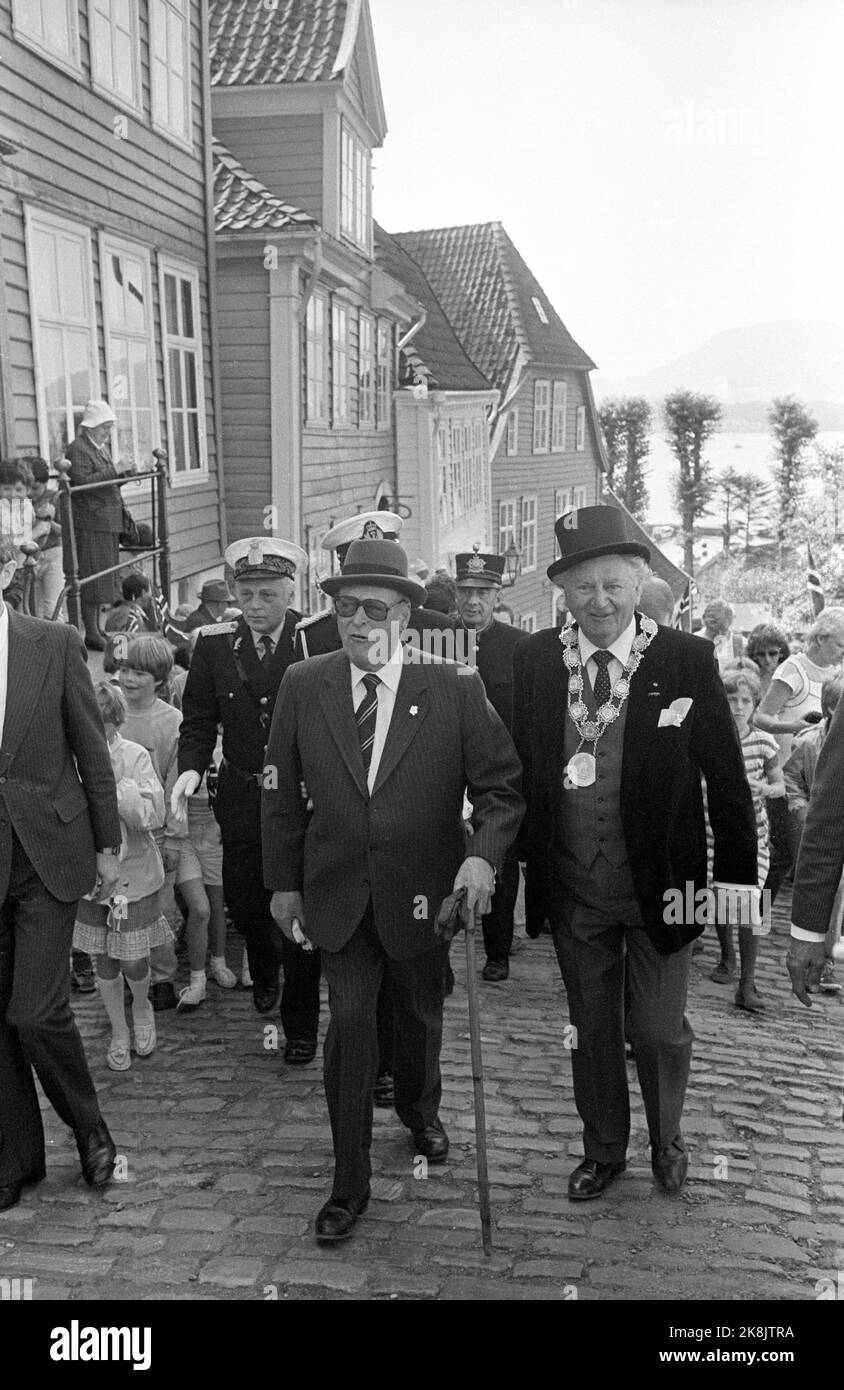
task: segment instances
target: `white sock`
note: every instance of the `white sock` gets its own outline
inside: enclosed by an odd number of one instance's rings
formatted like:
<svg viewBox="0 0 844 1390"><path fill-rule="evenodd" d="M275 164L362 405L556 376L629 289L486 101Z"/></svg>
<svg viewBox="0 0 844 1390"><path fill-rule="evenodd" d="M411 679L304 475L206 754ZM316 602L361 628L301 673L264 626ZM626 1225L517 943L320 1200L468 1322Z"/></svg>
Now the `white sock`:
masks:
<svg viewBox="0 0 844 1390"><path fill-rule="evenodd" d="M225 955L217 956L212 955L210 958L210 964L212 968L227 968L227 965Z"/></svg>
<svg viewBox="0 0 844 1390"><path fill-rule="evenodd" d="M151 979L151 972L148 967L146 975L140 979L128 981L133 997L132 1011L135 1026L149 1024L153 1010L148 997Z"/></svg>
<svg viewBox="0 0 844 1390"><path fill-rule="evenodd" d="M192 970L190 972L190 982L191 986L199 984L204 985L206 984L206 973L204 969L196 971Z"/></svg>
<svg viewBox="0 0 844 1390"><path fill-rule="evenodd" d="M105 979L97 975L97 987L107 1013L112 1030L113 1040L129 1043L129 1031L125 1014L123 991L123 977L120 973L113 979Z"/></svg>

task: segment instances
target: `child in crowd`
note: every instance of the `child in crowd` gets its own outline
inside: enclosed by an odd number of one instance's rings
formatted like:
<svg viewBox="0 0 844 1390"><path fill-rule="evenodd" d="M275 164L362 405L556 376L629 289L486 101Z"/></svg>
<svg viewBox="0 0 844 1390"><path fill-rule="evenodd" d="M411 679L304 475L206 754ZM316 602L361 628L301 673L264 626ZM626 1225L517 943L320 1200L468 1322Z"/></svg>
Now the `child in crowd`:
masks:
<svg viewBox="0 0 844 1390"><path fill-rule="evenodd" d="M5 601L13 608L20 608L23 594L23 568L28 552L22 547L37 547L50 531L50 522L37 519L29 493L33 484L33 476L27 464L22 459L0 463L0 535L8 537L16 548L16 574L4 594Z"/></svg>
<svg viewBox="0 0 844 1390"><path fill-rule="evenodd" d="M97 685L97 697L106 731L116 783L122 838L119 887L107 905L83 897L78 906L73 945L97 957L97 986L110 1021L112 1034L107 1054L108 1067L119 1072L131 1067L130 1036L124 1005L124 977L131 991L135 1051L139 1057L149 1056L156 1046L155 1018L149 1000L151 947L172 940L172 933L160 910L159 891L165 879L162 861L152 833L164 823L164 792L146 749L120 736L126 717L126 702L119 688L105 681Z"/></svg>
<svg viewBox="0 0 844 1390"><path fill-rule="evenodd" d="M752 720L761 698L761 683L758 675L747 668L724 670L722 677L741 744L748 781L753 797L758 839L757 886L761 890L767 877L770 859L769 823L765 807L766 798L784 797L785 789L782 771L778 764L778 746L773 736L753 728ZM740 976L735 1002L737 1007L753 1013L763 1012L766 1004L756 988L755 973L760 936L770 931L770 916L763 904L761 923L755 927L750 923L738 923ZM718 924L717 929L721 949L721 961L709 977L717 982L726 982L733 978L735 970L735 955L731 924Z"/></svg>
<svg viewBox="0 0 844 1390"><path fill-rule="evenodd" d="M222 883L222 844L220 830L209 801L209 785L216 778L216 760L208 770L200 786L188 802L187 837L181 843L181 853L176 879L188 911L186 930L191 983L180 991L178 1009L194 1010L204 999L206 992L206 974L205 967L210 935L210 974L221 987L228 989L236 987L237 979L225 961L226 919Z"/></svg>
<svg viewBox="0 0 844 1390"><path fill-rule="evenodd" d="M821 692L822 720L820 724L797 735L784 768L784 777L788 809L789 829L794 863L796 863L819 755L844 688L844 676L835 676L824 681ZM844 879L842 879L834 905L825 944L827 958L820 984L822 989L837 993L841 988L834 977L833 949L841 934L842 916L844 909Z"/></svg>
<svg viewBox="0 0 844 1390"><path fill-rule="evenodd" d="M124 637L125 653L118 661L120 687L126 699L127 709L123 735L146 749L164 789L165 801L164 826L156 831L156 841L162 857L166 878L161 897L164 913L175 918L173 887L180 856L180 843L185 834L185 824L173 818L170 809L170 796L178 774L177 759L181 713L161 697L167 689L173 666L172 647L163 637L150 633ZM176 1007L176 997L173 985L177 968L174 944L172 940L153 950L151 955L153 1007L158 1011Z"/></svg>
<svg viewBox="0 0 844 1390"><path fill-rule="evenodd" d="M37 523L47 523L48 530L40 537L40 551L35 573L35 593L36 615L48 619L52 618L62 594L65 583L61 529L57 488L50 488L50 470L47 461L37 456L30 456L21 461L29 468L33 481L29 494ZM63 611L56 616L64 617Z"/></svg>

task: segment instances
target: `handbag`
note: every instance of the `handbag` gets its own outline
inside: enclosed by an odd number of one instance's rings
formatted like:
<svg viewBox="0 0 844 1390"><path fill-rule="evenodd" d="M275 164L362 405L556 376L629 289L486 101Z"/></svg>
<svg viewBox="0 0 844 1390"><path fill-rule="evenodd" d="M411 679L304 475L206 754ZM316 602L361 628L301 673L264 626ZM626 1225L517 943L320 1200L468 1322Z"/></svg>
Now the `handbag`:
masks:
<svg viewBox="0 0 844 1390"><path fill-rule="evenodd" d="M119 544L125 548L137 548L140 543L140 537L138 525L125 503L122 506L122 518L121 529L119 533Z"/></svg>

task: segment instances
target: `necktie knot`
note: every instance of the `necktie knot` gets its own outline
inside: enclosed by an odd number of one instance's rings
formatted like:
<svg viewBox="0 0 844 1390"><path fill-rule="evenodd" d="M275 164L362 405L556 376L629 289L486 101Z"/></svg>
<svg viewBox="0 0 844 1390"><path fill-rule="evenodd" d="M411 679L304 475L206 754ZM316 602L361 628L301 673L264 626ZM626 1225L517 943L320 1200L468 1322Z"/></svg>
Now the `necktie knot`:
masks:
<svg viewBox="0 0 844 1390"><path fill-rule="evenodd" d="M267 634L263 634L258 641L262 649L260 661L267 663L270 659L273 653L274 647L273 639Z"/></svg>
<svg viewBox="0 0 844 1390"><path fill-rule="evenodd" d="M604 649L598 649L593 653L593 657L600 671L606 671L612 658L612 654L608 651Z"/></svg>
<svg viewBox="0 0 844 1390"><path fill-rule="evenodd" d="M369 673L363 677L363 683L366 689L368 695L372 695L376 690L380 682L380 678L377 674Z"/></svg>

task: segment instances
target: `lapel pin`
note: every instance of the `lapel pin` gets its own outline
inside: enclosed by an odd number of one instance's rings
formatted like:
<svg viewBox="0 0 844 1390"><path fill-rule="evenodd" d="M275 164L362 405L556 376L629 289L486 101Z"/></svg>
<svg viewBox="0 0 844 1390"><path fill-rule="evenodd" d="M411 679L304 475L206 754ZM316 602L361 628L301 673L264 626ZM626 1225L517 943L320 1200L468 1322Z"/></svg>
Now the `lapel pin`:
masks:
<svg viewBox="0 0 844 1390"><path fill-rule="evenodd" d="M409 710L410 716L415 716L418 712L418 706L412 705Z"/></svg>

